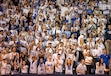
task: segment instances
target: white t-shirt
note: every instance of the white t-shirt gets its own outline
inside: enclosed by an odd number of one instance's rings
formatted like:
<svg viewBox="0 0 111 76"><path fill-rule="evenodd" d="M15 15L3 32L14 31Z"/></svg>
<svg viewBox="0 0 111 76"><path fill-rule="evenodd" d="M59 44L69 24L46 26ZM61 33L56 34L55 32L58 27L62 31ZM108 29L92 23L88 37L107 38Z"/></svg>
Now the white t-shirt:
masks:
<svg viewBox="0 0 111 76"><path fill-rule="evenodd" d="M12 65L8 64L6 66L6 74L10 74L11 72L11 66Z"/></svg>
<svg viewBox="0 0 111 76"><path fill-rule="evenodd" d="M90 56L86 56L85 59L86 65L91 65L90 62L93 58Z"/></svg>
<svg viewBox="0 0 111 76"><path fill-rule="evenodd" d="M57 60L61 65L55 66L55 73L56 72L62 72L63 68L62 70L63 66L62 68L63 62L63 60L62 59L58 60L60 59L55 59L54 63L55 61L55 65L57 64Z"/></svg>
<svg viewBox="0 0 111 76"><path fill-rule="evenodd" d="M24 65L26 66L23 66L23 68L21 68L21 73L28 73L28 65Z"/></svg>
<svg viewBox="0 0 111 76"><path fill-rule="evenodd" d="M77 42L77 40L75 39L70 38L69 40L71 44L73 44Z"/></svg>
<svg viewBox="0 0 111 76"><path fill-rule="evenodd" d="M104 72L106 68L105 63L102 63L104 64L99 66L99 62L96 63L96 68L95 73L98 74L104 74Z"/></svg>
<svg viewBox="0 0 111 76"><path fill-rule="evenodd" d="M98 49L102 50L102 49L106 48L105 47L102 42L101 43L97 43L98 45Z"/></svg>
<svg viewBox="0 0 111 76"><path fill-rule="evenodd" d="M54 66L54 62L52 60L51 62L47 61L46 62L45 64L48 69L46 69L46 74L53 74L54 70L53 68L52 70L52 66Z"/></svg>
<svg viewBox="0 0 111 76"><path fill-rule="evenodd" d="M30 73L37 73L37 61L35 60L34 62L30 61Z"/></svg>
<svg viewBox="0 0 111 76"><path fill-rule="evenodd" d="M100 49L92 49L91 52L93 56L93 57L98 56L100 56L102 54L102 50Z"/></svg>
<svg viewBox="0 0 111 76"><path fill-rule="evenodd" d="M45 65L43 64L39 64L38 69L38 74L45 74Z"/></svg>
<svg viewBox="0 0 111 76"><path fill-rule="evenodd" d="M7 63L2 62L1 71L1 75L5 75L6 73L6 69Z"/></svg>
<svg viewBox="0 0 111 76"><path fill-rule="evenodd" d="M73 69L72 65L70 66L65 65L65 74L73 74Z"/></svg>
<svg viewBox="0 0 111 76"><path fill-rule="evenodd" d="M87 65L82 65L81 63L77 66L76 70L82 71L80 72L82 73L77 73L78 75L85 74L86 74L87 69L86 66Z"/></svg>
<svg viewBox="0 0 111 76"><path fill-rule="evenodd" d="M69 10L67 9L69 8L61 6L61 15L62 17L65 16L65 12Z"/></svg>

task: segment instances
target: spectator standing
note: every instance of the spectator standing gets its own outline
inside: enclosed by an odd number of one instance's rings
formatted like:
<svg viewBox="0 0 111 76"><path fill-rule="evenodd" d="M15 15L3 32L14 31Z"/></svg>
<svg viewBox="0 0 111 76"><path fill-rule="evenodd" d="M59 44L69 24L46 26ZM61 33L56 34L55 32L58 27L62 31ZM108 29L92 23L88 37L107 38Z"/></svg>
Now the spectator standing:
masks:
<svg viewBox="0 0 111 76"><path fill-rule="evenodd" d="M95 74L99 74L104 75L105 73L105 71L107 71L105 63L104 63L102 58L100 58L99 62L96 63L96 67Z"/></svg>
<svg viewBox="0 0 111 76"><path fill-rule="evenodd" d="M54 72L54 64L51 54L49 54L48 58L45 64L46 70L46 74L53 74Z"/></svg>
<svg viewBox="0 0 111 76"><path fill-rule="evenodd" d="M107 53L111 54L111 47L110 49L111 41L111 25L108 25L108 29L106 30L105 37L105 44L107 51Z"/></svg>
<svg viewBox="0 0 111 76"><path fill-rule="evenodd" d="M45 63L43 58L41 56L40 61L38 64L38 74L45 74Z"/></svg>
<svg viewBox="0 0 111 76"><path fill-rule="evenodd" d="M85 60L83 59L81 59L81 63L77 66L76 71L77 74L80 75L85 75L87 71L87 68L85 64Z"/></svg>
<svg viewBox="0 0 111 76"><path fill-rule="evenodd" d="M108 54L107 53L106 49L103 49L103 54L100 55L100 58L102 58L104 63L105 63L106 69L109 69L109 65L110 55ZM109 71L106 71L106 74L109 74Z"/></svg>

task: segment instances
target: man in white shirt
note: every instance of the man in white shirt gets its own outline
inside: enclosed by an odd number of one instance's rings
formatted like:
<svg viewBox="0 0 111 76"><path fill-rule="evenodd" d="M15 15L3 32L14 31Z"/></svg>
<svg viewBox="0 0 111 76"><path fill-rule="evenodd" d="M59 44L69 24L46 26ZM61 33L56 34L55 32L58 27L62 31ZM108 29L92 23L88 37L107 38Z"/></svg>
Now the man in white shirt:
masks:
<svg viewBox="0 0 111 76"><path fill-rule="evenodd" d="M63 60L61 59L61 55L59 54L58 53L57 57L54 62L55 62L55 73L58 74L62 74L63 68L62 70L63 66L62 68L63 64Z"/></svg>
<svg viewBox="0 0 111 76"><path fill-rule="evenodd" d="M82 59L80 64L78 65L76 69L76 73L79 75L82 75L86 74L87 69L85 64L85 60L83 59Z"/></svg>
<svg viewBox="0 0 111 76"><path fill-rule="evenodd" d="M62 5L58 3L59 6L61 10L61 15L62 17L65 16L66 11L68 11L68 8L66 3L63 7Z"/></svg>
<svg viewBox="0 0 111 76"><path fill-rule="evenodd" d="M35 55L34 57L33 55L32 60L30 60L30 73L35 74L37 73L37 61Z"/></svg>
<svg viewBox="0 0 111 76"><path fill-rule="evenodd" d="M48 59L45 64L46 70L46 74L53 74L54 70L54 64L51 54L48 56Z"/></svg>

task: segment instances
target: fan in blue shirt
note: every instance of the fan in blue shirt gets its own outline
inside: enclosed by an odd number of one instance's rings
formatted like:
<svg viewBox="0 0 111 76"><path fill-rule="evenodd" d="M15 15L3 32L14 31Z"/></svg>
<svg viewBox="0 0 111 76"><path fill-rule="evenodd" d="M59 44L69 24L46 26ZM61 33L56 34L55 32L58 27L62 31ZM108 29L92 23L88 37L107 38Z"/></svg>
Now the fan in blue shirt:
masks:
<svg viewBox="0 0 111 76"><path fill-rule="evenodd" d="M107 68L109 67L109 65L110 55L108 54L107 53L105 48L103 51L103 54L100 55L100 58L102 58Z"/></svg>

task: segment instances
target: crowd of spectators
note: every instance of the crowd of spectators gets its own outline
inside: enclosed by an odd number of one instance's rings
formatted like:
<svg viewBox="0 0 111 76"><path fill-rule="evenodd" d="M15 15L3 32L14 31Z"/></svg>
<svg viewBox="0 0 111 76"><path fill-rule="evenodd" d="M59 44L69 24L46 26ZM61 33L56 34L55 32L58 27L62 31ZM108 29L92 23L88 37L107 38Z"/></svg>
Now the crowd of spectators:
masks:
<svg viewBox="0 0 111 76"><path fill-rule="evenodd" d="M85 74L111 74L111 20L111 0L0 0L0 73L1 75L12 74L26 74L24 73L33 74L80 74L78 75Z"/></svg>

